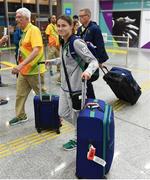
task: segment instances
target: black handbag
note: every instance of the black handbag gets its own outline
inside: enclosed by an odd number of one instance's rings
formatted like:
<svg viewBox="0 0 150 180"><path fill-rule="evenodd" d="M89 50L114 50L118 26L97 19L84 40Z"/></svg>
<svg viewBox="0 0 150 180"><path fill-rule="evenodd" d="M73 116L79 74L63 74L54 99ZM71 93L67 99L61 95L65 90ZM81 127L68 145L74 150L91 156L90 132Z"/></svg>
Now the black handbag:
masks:
<svg viewBox="0 0 150 180"><path fill-rule="evenodd" d="M73 109L77 110L81 110L81 99L82 93L80 92L75 92L74 94L73 92L71 96L73 97L71 97L72 101L72 105Z"/></svg>

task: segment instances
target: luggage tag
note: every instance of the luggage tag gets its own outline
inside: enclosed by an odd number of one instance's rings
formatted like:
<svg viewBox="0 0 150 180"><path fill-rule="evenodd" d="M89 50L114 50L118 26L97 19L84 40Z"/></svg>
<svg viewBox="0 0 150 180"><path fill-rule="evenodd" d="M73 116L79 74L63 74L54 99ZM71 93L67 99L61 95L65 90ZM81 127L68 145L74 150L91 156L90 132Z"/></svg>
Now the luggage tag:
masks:
<svg viewBox="0 0 150 180"><path fill-rule="evenodd" d="M95 155L96 151L96 148L92 145L91 144L89 150L87 154L87 159L95 162L104 167L105 167L106 163L106 161L99 157Z"/></svg>

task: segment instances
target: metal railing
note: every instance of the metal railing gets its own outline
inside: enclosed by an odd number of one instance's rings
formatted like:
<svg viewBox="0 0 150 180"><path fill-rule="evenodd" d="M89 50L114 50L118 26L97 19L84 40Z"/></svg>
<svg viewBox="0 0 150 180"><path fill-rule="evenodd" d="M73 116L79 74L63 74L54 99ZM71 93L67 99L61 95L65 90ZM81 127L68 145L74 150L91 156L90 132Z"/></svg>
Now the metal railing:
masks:
<svg viewBox="0 0 150 180"><path fill-rule="evenodd" d="M105 45L105 47L107 52L110 56L111 57L110 53L113 54L120 54L125 55L125 65L127 68L128 64L128 59L129 43L129 37L125 36L127 37L122 36L108 35L107 33L103 33L103 37Z"/></svg>

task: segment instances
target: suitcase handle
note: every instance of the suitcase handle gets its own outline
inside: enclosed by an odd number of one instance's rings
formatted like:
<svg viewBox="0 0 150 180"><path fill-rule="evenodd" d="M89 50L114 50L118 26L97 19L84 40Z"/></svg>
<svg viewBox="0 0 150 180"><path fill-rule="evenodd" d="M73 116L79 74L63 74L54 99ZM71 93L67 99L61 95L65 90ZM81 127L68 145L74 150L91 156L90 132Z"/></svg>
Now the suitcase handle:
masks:
<svg viewBox="0 0 150 180"><path fill-rule="evenodd" d="M100 107L100 105L99 104L94 102L89 102L91 103L87 103L85 106L85 108L93 109L97 109L103 112L105 111Z"/></svg>
<svg viewBox="0 0 150 180"><path fill-rule="evenodd" d="M104 69L108 72L109 72L108 68L105 66L104 66L100 67L100 68L104 74L105 76L106 72L104 70Z"/></svg>
<svg viewBox="0 0 150 180"><path fill-rule="evenodd" d="M40 70L40 66L41 64L45 64L45 61L42 61L37 63L38 65L38 74L39 88L39 93L40 99L42 102L42 88L41 81Z"/></svg>
<svg viewBox="0 0 150 180"><path fill-rule="evenodd" d="M87 90L87 80L83 79L82 80L82 91L81 104L81 109L84 109L85 105L86 98Z"/></svg>

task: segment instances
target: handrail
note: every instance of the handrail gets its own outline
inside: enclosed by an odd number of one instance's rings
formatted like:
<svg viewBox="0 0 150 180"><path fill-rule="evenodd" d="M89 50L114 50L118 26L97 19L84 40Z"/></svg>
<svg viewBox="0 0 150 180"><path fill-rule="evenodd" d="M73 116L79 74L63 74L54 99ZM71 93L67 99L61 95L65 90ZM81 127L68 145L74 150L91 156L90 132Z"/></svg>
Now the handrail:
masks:
<svg viewBox="0 0 150 180"><path fill-rule="evenodd" d="M125 36L108 35L107 33L102 33L105 45L107 52L115 53L117 52L118 54L120 49L125 48L127 49L125 50L123 50L124 52L122 53L122 50L121 51L120 55L121 54L124 54L126 55L126 61L125 66L128 66L128 57L129 41L129 37L127 36L123 37ZM121 44L123 45L127 44L126 45L125 47L118 46ZM122 41L123 39L125 41ZM108 46L109 48L109 49L108 51ZM119 40L116 39L118 38ZM115 45L116 42L116 47ZM112 46L112 49L110 49L111 48ZM121 38L122 40L120 40ZM115 46L115 50L114 48ZM118 44L119 42L119 45Z"/></svg>

